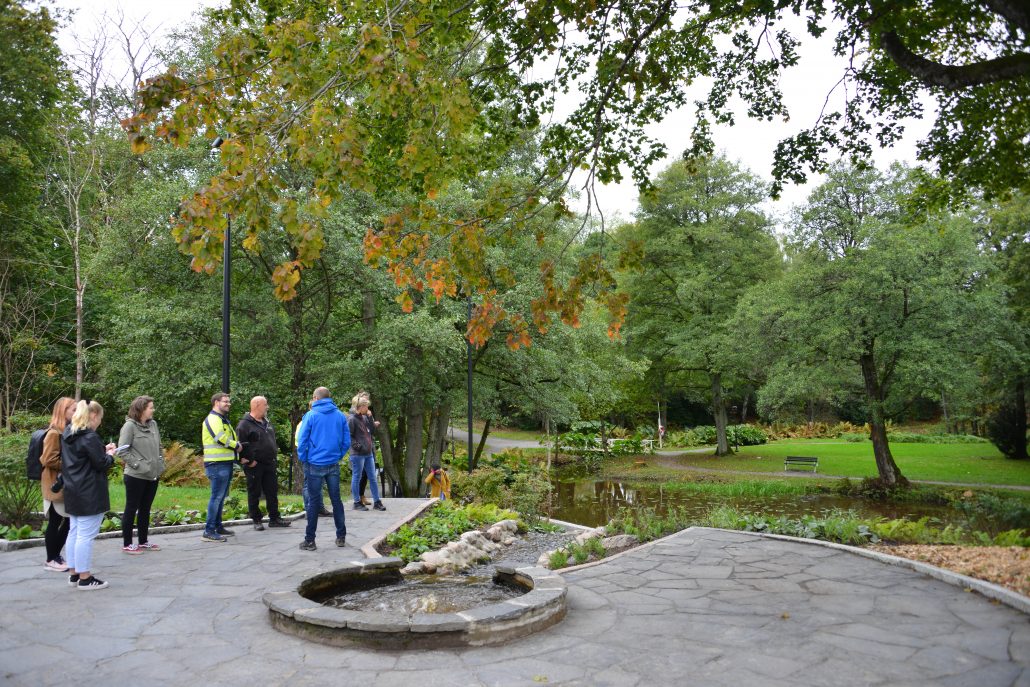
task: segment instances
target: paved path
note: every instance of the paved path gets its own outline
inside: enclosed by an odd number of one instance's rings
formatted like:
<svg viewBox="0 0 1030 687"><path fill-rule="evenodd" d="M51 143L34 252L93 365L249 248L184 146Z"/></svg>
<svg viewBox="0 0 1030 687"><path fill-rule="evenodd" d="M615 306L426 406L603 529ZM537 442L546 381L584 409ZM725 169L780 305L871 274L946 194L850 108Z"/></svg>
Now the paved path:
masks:
<svg viewBox="0 0 1030 687"><path fill-rule="evenodd" d="M105 687L165 685L373 685L377 687L597 685L636 687L670 686L963 685L982 687L1030 685L1030 616L915 573L838 550L717 530L691 529L587 569L568 573L570 610L565 621L535 636L497 647L406 652L378 652L322 646L273 631L260 597L264 590L285 588L308 575L359 555L356 549L333 547L327 519L321 519L317 553L299 552L300 530L244 530L229 544L203 543L196 532L156 537L165 550L134 557L122 555L115 541L98 542L95 569L113 586L89 594L68 588L63 576L42 571L39 548L0 554L0 685L101 685ZM387 514L348 512L349 540L358 545L418 506L417 500L389 499Z"/></svg>

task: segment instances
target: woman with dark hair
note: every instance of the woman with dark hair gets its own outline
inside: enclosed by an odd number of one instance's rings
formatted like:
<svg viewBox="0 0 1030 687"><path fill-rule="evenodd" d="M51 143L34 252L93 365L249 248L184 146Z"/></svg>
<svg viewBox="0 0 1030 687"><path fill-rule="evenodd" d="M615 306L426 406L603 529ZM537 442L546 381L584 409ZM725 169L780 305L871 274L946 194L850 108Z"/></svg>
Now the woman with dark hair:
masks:
<svg viewBox="0 0 1030 687"><path fill-rule="evenodd" d="M66 554L70 575L68 583L83 591L103 589L109 584L90 573L93 544L106 512L110 509L107 473L113 464L114 444L104 445L96 430L102 424L104 409L98 402L78 401L72 418L62 437L62 474L64 478L65 510L71 516Z"/></svg>
<svg viewBox="0 0 1030 687"><path fill-rule="evenodd" d="M63 488L59 486L57 492L52 489L61 476L61 435L75 412L75 400L69 397L62 397L55 402L49 427L44 439L40 461L42 468L40 481L43 501L43 512L47 519L47 525L44 537L47 560L44 565L45 570L56 572L64 572L68 570L68 566L60 554L66 542L70 523L65 510Z"/></svg>
<svg viewBox="0 0 1030 687"><path fill-rule="evenodd" d="M131 403L126 420L119 434L119 457L124 461L125 509L122 516L123 553L136 555L146 550L157 551L161 547L148 541L148 532L151 508L158 488L159 480L165 469L165 465L157 423L153 418L154 412L153 397L139 396ZM133 525L137 524L138 544L133 543Z"/></svg>

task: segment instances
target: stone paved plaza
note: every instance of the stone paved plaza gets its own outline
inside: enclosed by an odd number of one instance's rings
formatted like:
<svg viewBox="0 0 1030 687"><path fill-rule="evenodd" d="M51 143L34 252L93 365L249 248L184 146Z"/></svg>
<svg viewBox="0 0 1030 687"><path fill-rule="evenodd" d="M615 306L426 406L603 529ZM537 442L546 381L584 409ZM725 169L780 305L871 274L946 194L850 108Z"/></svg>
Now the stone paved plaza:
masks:
<svg viewBox="0 0 1030 687"><path fill-rule="evenodd" d="M331 519L320 519L317 553L299 551L302 521L290 529L256 532L244 526L228 544L204 543L197 532L155 536L163 551L136 556L123 555L119 539L97 541L94 568L110 589L82 593L66 585L66 576L43 571L41 547L1 553L0 684L29 686L254 685L494 686L556 684L568 685L683 686L913 685L1030 686L1030 616L921 574L835 549L717 530L691 529L597 565L568 573L569 613L563 622L537 635L499 647L398 652L332 648L281 634L271 628L260 596L266 591L292 588L302 578L361 556L358 546L392 526L423 502L392 498L387 513L347 511L348 548L333 547Z"/></svg>

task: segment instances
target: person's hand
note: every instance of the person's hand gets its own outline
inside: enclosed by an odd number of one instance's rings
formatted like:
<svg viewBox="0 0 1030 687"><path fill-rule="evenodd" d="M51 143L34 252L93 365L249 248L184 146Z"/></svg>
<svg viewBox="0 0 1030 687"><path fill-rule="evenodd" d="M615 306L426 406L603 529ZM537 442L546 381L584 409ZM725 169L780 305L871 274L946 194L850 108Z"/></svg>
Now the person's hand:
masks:
<svg viewBox="0 0 1030 687"><path fill-rule="evenodd" d="M374 426L378 428L380 425L381 424L380 421L374 421Z"/></svg>
<svg viewBox="0 0 1030 687"><path fill-rule="evenodd" d="M117 448L116 444L112 443L108 443L105 447L105 452L109 455L114 456L115 450Z"/></svg>

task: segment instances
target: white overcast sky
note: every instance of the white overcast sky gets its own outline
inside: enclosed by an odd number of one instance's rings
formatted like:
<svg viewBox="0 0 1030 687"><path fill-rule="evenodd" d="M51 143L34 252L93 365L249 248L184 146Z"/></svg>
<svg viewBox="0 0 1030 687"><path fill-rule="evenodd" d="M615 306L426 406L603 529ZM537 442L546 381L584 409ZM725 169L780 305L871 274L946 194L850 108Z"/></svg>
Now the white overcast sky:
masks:
<svg viewBox="0 0 1030 687"><path fill-rule="evenodd" d="M829 93L843 73L844 63L832 55L833 32L827 32L819 41L808 37L800 48L801 64L783 75L781 86L792 118L791 122L757 122L740 115L737 126L716 128L714 132L717 148L764 178L770 178L774 147L780 139L814 123ZM56 0L57 6L75 11L74 20L62 32L60 39L63 50L72 51L75 45L74 34L89 35L103 18L122 14L130 26L135 20L159 34L181 27L198 10L223 4L223 0ZM690 130L693 122L692 106L684 110L671 113L662 123L652 126L648 132L667 146L671 159L688 147ZM630 220L637 206L637 191L629 179L619 184L598 188L600 208L609 221L617 217ZM878 166L885 167L893 161L915 162L915 142L929 130L929 121L911 122L905 137L895 148L876 152L875 160ZM803 187L787 186L780 201L768 203L768 209L779 217L784 217L791 206L802 203L818 179L812 179ZM668 164L668 159L655 166L651 173L656 173ZM700 86L691 99L703 98L705 92ZM585 200L580 203L585 208Z"/></svg>

